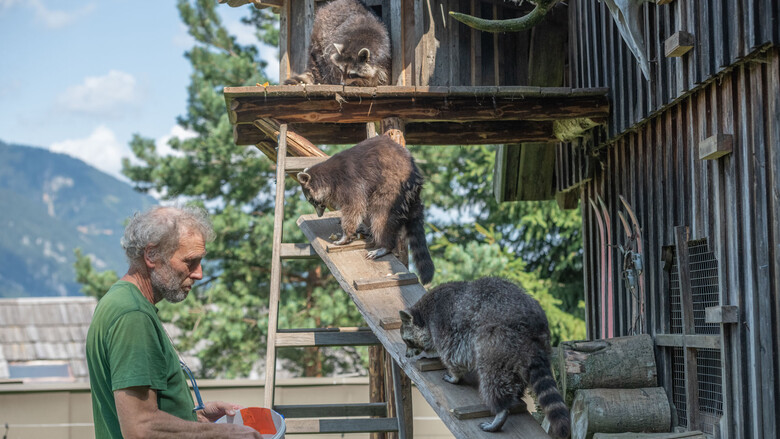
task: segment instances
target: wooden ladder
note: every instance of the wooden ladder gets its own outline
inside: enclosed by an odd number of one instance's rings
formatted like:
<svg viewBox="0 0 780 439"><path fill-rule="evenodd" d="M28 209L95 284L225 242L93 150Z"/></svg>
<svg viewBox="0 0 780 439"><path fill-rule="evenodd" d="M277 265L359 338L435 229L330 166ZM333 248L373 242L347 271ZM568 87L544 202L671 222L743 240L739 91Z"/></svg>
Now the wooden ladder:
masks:
<svg viewBox="0 0 780 439"><path fill-rule="evenodd" d="M406 439L407 428L401 386L401 371L396 363L392 361L392 383L393 393L389 399L393 400L395 417L388 417L389 409L387 402L375 402L352 404L274 405L277 350L282 347L307 347L381 345L370 328L324 328L283 330L278 328L278 318L281 287L282 259L302 259L319 257L310 244L283 243L284 197L285 177L287 173L298 171L327 159L327 157L287 157L287 124L280 124L278 131L278 149L276 153L276 188L269 307L269 323L267 339L266 376L264 394L266 406L271 407L286 418L287 433L349 433L372 432L397 432L399 439Z"/></svg>

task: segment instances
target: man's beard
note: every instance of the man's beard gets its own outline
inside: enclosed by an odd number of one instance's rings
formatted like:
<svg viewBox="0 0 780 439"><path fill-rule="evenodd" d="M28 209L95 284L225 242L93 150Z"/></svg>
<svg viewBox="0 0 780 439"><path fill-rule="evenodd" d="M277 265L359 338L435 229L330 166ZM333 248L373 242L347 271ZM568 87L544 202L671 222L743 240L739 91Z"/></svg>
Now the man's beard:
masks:
<svg viewBox="0 0 780 439"><path fill-rule="evenodd" d="M165 263L160 265L151 271L151 282L156 301L164 299L171 303L177 303L182 301L187 297L188 293L182 286L182 282L178 278L177 273L169 264Z"/></svg>

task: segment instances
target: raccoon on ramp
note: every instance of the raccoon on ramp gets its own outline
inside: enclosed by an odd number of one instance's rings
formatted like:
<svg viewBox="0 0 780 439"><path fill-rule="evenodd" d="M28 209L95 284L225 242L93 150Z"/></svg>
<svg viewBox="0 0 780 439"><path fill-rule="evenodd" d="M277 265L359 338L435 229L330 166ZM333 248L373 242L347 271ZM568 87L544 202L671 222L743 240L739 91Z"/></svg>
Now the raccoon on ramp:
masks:
<svg viewBox="0 0 780 439"><path fill-rule="evenodd" d="M414 262L423 284L429 283L433 278L434 266L426 243L424 227L424 210L420 195L424 180L409 151L384 134L365 140L350 148L334 155L325 161L300 172L297 176L306 198L315 208L318 216L322 216L327 206L341 210L342 237L333 244L344 245L355 239L359 228L364 224L369 238L369 244L377 249L368 252L367 258L374 259L393 251L401 233L405 233L409 241Z"/></svg>
<svg viewBox="0 0 780 439"><path fill-rule="evenodd" d="M468 282L451 282L440 285L425 294L417 303L407 310L401 310L401 335L407 347L407 357L417 356L423 351L438 353L447 370L444 379L456 385L467 372L475 371L479 381L479 392L484 402L496 415L492 422L481 423L480 427L486 431L499 431L507 420L511 406L521 398L530 384L551 424L549 434L557 438L567 438L570 433L570 415L553 378L550 366L550 337L547 318L539 303L519 287L501 278L487 277Z"/></svg>
<svg viewBox="0 0 780 439"><path fill-rule="evenodd" d="M286 80L283 84L340 84L354 86L372 87L389 84L391 61L391 44L387 28L371 10L359 0L335 0L317 8L312 30L307 71Z"/></svg>

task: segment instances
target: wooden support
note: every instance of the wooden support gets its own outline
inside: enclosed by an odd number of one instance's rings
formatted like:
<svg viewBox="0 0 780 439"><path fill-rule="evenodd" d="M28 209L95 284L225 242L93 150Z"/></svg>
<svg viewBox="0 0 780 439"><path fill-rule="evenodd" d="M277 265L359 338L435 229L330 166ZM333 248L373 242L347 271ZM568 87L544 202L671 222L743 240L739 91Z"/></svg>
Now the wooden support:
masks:
<svg viewBox="0 0 780 439"><path fill-rule="evenodd" d="M366 249L368 244L364 241L360 240L361 241L354 241L348 244L344 245L336 245L330 244L326 246L326 251L329 253L335 253Z"/></svg>
<svg viewBox="0 0 780 439"><path fill-rule="evenodd" d="M702 160L713 160L729 154L732 152L733 144L733 136L729 134L717 134L704 140L699 143L699 158Z"/></svg>
<svg viewBox="0 0 780 439"><path fill-rule="evenodd" d="M655 345L667 347L685 347L693 349L721 349L720 335L689 334L656 334L655 339Z"/></svg>
<svg viewBox="0 0 780 439"><path fill-rule="evenodd" d="M716 306L705 308L705 323L728 324L735 324L739 322L739 309L737 306L729 305L723 305L719 306Z"/></svg>
<svg viewBox="0 0 780 439"><path fill-rule="evenodd" d="M472 405L470 406L465 406L452 409L452 411L455 417L460 420L464 420L482 418L491 417L495 416L486 405ZM510 414L521 413L527 410L527 408L524 402L520 400L520 403L515 405L510 408Z"/></svg>
<svg viewBox="0 0 780 439"><path fill-rule="evenodd" d="M292 131L286 130L286 136L289 154L294 157L328 157L328 155L305 138ZM271 139L278 139L280 132L280 123L274 119L270 118L254 119L253 124ZM276 157L271 158L276 162Z"/></svg>
<svg viewBox="0 0 780 439"><path fill-rule="evenodd" d="M386 408L386 412L384 416L389 416L387 405L387 400L385 389L385 382L383 370L384 366L385 350L381 345L379 346L369 346L369 353L368 369L369 377L369 399L370 403L383 403ZM386 436L384 432L375 432L371 434L371 439L385 439Z"/></svg>
<svg viewBox="0 0 780 439"><path fill-rule="evenodd" d="M665 52L665 57L680 57L689 51L694 47L694 36L690 33L681 30L681 31L676 32L664 42Z"/></svg>
<svg viewBox="0 0 780 439"><path fill-rule="evenodd" d="M374 432L378 431L391 432L397 431L398 427L397 420L393 418L373 418L363 419L357 418L355 419L291 419L285 421L286 427L286 433L291 434L318 433L351 433Z"/></svg>
<svg viewBox="0 0 780 439"><path fill-rule="evenodd" d="M409 285L414 284L419 282L417 275L409 272L390 274L384 277L368 279L364 278L354 280L354 285L356 290L361 291L396 286Z"/></svg>
<svg viewBox="0 0 780 439"><path fill-rule="evenodd" d="M571 411L572 439L590 439L595 432L606 433L620 433L628 431L659 432L667 432L671 427L671 408L665 392L662 387L635 389L585 389L577 391Z"/></svg>
<svg viewBox="0 0 780 439"><path fill-rule="evenodd" d="M318 258L318 256L309 243L282 243L280 253L280 257L283 259L313 259Z"/></svg>
<svg viewBox="0 0 780 439"><path fill-rule="evenodd" d="M273 409L287 418L334 417L364 416L383 417L387 417L387 404L382 402L375 403L335 404L283 405L276 405Z"/></svg>
<svg viewBox="0 0 780 439"><path fill-rule="evenodd" d="M692 426L698 425L699 403L698 369L696 359L696 347L689 345L695 333L695 328L689 267L690 263L688 248L689 236L688 226L677 226L675 230L675 244L677 259L677 265L682 314L682 331L685 336L683 340L685 382L686 388L686 401L687 425ZM719 349L720 343L720 337L715 335Z"/></svg>
<svg viewBox="0 0 780 439"><path fill-rule="evenodd" d="M445 367L439 358L422 358L417 360L415 364L418 369L423 372L437 370L441 370L445 369Z"/></svg>
<svg viewBox="0 0 780 439"><path fill-rule="evenodd" d="M381 327L386 330L400 329L402 323L400 319L401 318L383 318L381 319L380 320L380 327Z"/></svg>
<svg viewBox="0 0 780 439"><path fill-rule="evenodd" d="M633 388L654 387L658 385L653 340L651 336L644 334L636 336L618 337L609 339L589 341L572 341L562 342L556 350L557 356L553 358L553 368L557 374L559 386L567 406L572 406L576 390L600 388Z"/></svg>
<svg viewBox="0 0 780 439"><path fill-rule="evenodd" d="M329 329L295 330L278 330L276 337L276 347L304 347L327 346L366 346L380 344L374 335L368 328L327 328Z"/></svg>

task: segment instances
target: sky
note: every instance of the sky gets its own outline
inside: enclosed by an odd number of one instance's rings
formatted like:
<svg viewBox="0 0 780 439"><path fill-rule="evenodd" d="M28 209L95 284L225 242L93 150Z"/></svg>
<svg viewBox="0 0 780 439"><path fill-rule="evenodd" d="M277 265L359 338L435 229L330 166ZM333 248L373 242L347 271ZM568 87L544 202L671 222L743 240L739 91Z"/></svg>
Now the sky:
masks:
<svg viewBox="0 0 780 439"><path fill-rule="evenodd" d="M176 117L185 113L191 66L183 54L195 44L180 19L175 0L0 0L0 141L44 148L76 157L109 174L127 182L121 174L121 158L133 156L128 146L133 134L156 139L159 152L169 152L166 142L173 136L185 138L191 134L176 124ZM227 28L240 44L259 44L252 28L241 23L239 18L249 14L249 5L236 8L221 3L217 8ZM273 81L278 80L278 62L275 48L263 46L260 54L269 64L266 73Z"/></svg>

